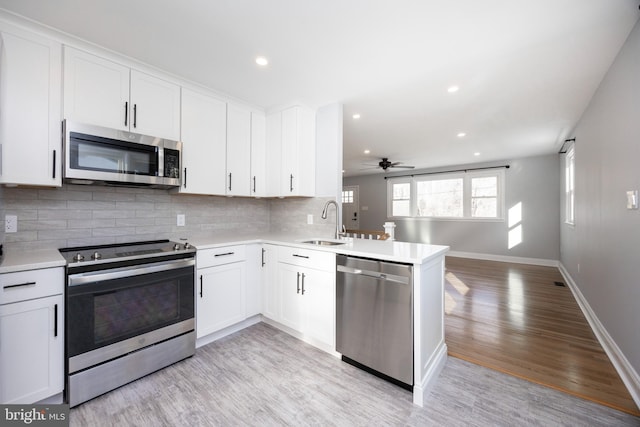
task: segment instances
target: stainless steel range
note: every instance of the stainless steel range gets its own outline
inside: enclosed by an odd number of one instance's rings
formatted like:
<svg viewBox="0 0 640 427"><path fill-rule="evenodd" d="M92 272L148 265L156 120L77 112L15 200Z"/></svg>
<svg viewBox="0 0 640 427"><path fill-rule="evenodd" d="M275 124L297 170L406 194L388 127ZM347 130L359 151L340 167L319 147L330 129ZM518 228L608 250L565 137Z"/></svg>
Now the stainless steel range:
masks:
<svg viewBox="0 0 640 427"><path fill-rule="evenodd" d="M71 407L195 354L195 300L194 285L195 249L187 243L177 243L166 240L59 249L67 261L66 312L66 373L65 398Z"/></svg>

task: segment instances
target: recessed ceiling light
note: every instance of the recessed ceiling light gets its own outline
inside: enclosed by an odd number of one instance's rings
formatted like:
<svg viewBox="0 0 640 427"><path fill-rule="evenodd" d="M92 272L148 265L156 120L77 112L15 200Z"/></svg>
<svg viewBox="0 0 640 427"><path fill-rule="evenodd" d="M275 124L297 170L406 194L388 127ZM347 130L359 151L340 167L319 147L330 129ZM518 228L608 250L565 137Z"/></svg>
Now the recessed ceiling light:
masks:
<svg viewBox="0 0 640 427"><path fill-rule="evenodd" d="M364 154L370 154L370 150L366 149L365 151L364 149Z"/></svg>
<svg viewBox="0 0 640 427"><path fill-rule="evenodd" d="M446 90L450 93L454 93L458 91L459 89L459 87L454 85L455 86L451 86Z"/></svg>
<svg viewBox="0 0 640 427"><path fill-rule="evenodd" d="M353 114L353 119L360 119L361 115L356 113L357 114Z"/></svg>
<svg viewBox="0 0 640 427"><path fill-rule="evenodd" d="M476 152L475 151L474 156L480 156L481 153L480 152Z"/></svg>
<svg viewBox="0 0 640 427"><path fill-rule="evenodd" d="M262 56L258 56L255 60L256 64L260 66L264 66L268 65L269 62L268 59Z"/></svg>
<svg viewBox="0 0 640 427"><path fill-rule="evenodd" d="M465 132L461 132L457 134L457 137L462 138L466 136L466 133Z"/></svg>

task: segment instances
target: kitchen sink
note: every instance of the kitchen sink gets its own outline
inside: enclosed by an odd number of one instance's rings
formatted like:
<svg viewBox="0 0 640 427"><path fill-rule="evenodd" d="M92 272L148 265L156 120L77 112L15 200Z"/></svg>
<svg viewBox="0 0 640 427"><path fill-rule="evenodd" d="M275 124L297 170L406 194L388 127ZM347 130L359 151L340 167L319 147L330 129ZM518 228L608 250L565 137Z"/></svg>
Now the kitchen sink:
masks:
<svg viewBox="0 0 640 427"><path fill-rule="evenodd" d="M302 241L301 243L311 244L316 245L328 246L341 245L346 243L347 242L343 242L328 240L308 240L306 241Z"/></svg>

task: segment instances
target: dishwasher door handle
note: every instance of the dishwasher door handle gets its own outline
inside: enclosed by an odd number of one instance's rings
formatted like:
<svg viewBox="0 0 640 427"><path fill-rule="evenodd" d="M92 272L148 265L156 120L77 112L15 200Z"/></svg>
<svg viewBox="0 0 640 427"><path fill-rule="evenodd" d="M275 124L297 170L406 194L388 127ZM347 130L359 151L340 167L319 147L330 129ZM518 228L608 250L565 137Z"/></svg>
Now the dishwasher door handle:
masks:
<svg viewBox="0 0 640 427"><path fill-rule="evenodd" d="M350 274L363 276L381 280L403 284L409 284L409 277L390 274L372 271L338 265L336 270L339 272Z"/></svg>

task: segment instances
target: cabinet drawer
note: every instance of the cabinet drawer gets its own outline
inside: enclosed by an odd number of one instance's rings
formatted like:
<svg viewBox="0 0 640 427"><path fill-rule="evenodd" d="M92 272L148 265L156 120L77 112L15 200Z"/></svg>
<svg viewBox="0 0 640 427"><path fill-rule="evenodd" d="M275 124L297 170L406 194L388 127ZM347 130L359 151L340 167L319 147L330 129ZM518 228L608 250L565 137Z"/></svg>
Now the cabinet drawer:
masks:
<svg viewBox="0 0 640 427"><path fill-rule="evenodd" d="M335 271L335 253L320 251L291 247L279 246L278 257L279 262L321 270L331 271L331 272Z"/></svg>
<svg viewBox="0 0 640 427"><path fill-rule="evenodd" d="M0 274L0 304L4 304L54 295L62 294L64 289L64 268L46 268L48 269L32 270Z"/></svg>
<svg viewBox="0 0 640 427"><path fill-rule="evenodd" d="M237 245L235 246L228 246L210 249L198 250L196 257L197 267L198 269L203 268L220 265L241 261L244 261L246 258L244 245Z"/></svg>

